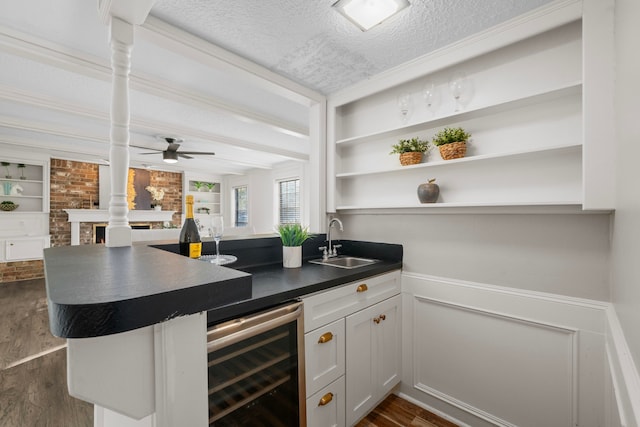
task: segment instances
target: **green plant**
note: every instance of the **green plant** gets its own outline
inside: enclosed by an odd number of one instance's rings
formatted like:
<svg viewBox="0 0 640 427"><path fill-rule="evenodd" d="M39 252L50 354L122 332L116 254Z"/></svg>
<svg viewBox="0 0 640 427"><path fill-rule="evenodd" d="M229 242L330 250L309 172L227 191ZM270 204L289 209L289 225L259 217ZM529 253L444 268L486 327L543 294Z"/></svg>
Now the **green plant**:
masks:
<svg viewBox="0 0 640 427"><path fill-rule="evenodd" d="M466 141L471 137L471 134L459 127L457 128L446 128L439 132L434 136L433 141L434 145L439 146L452 143Z"/></svg>
<svg viewBox="0 0 640 427"><path fill-rule="evenodd" d="M206 183L206 185L210 192L215 186L215 183Z"/></svg>
<svg viewBox="0 0 640 427"><path fill-rule="evenodd" d="M200 190L204 185L204 183L199 181L194 181L193 184L196 190Z"/></svg>
<svg viewBox="0 0 640 427"><path fill-rule="evenodd" d="M390 154L400 154L408 152L421 152L423 153L427 151L429 147L429 141L421 140L416 137L409 139L402 139L396 144L392 146L393 149Z"/></svg>
<svg viewBox="0 0 640 427"><path fill-rule="evenodd" d="M314 236L309 233L308 227L303 227L297 223L291 224L279 224L277 230L279 234L282 241L283 246L301 246L303 242Z"/></svg>

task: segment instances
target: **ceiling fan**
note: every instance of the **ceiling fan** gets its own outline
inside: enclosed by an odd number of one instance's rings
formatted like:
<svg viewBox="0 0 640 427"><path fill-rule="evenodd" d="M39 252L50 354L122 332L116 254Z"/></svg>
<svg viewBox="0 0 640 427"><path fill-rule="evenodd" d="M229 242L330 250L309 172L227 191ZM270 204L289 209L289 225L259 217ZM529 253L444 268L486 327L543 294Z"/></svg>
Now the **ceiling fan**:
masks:
<svg viewBox="0 0 640 427"><path fill-rule="evenodd" d="M180 144L183 140L178 138L168 137L158 137L159 140L165 141L168 145L167 149L163 150L133 145L129 145L132 147L153 150L153 153L139 153L144 155L153 154L157 154L157 152L161 152L163 157L163 161L167 163L178 163L178 157L189 159L193 159L192 155L215 155L215 152L204 152L182 151L178 151Z"/></svg>

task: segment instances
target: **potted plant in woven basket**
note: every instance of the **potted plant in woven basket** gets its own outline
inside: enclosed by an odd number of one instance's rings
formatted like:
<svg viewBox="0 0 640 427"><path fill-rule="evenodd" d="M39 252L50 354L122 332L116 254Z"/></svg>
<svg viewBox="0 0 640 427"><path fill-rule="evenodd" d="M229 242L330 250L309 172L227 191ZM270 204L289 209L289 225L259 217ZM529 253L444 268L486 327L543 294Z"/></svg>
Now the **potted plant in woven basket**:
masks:
<svg viewBox="0 0 640 427"><path fill-rule="evenodd" d="M408 139L402 139L396 144L392 146L392 150L390 154L400 154L400 162L402 166L417 164L422 161L423 153L429 149L429 141L420 140L418 137Z"/></svg>
<svg viewBox="0 0 640 427"><path fill-rule="evenodd" d="M461 128L446 128L436 134L433 139L434 146L438 146L441 156L444 160L448 160L465 157L466 151L466 143L471 136L472 135Z"/></svg>

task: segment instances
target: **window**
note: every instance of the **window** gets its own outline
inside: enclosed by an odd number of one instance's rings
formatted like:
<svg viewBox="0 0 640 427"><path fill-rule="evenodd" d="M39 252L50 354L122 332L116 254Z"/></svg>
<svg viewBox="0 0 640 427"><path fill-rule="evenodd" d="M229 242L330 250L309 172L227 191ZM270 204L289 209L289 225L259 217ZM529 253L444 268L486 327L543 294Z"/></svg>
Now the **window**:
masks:
<svg viewBox="0 0 640 427"><path fill-rule="evenodd" d="M300 179L292 179L278 182L279 218L279 224L296 223L300 223L301 219L300 204Z"/></svg>
<svg viewBox="0 0 640 427"><path fill-rule="evenodd" d="M239 227L244 227L248 225L248 205L247 190L247 186L242 186L238 187L233 187L233 203L234 215L233 213L234 221L234 226Z"/></svg>

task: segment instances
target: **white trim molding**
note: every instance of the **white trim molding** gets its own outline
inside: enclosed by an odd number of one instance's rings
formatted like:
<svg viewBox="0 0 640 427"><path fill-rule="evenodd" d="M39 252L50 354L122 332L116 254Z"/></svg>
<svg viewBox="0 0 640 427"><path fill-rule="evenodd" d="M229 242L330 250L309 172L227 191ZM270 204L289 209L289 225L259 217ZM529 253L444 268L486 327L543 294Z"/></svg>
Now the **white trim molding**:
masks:
<svg viewBox="0 0 640 427"><path fill-rule="evenodd" d="M621 326L613 306L609 306L606 310L606 352L609 371L613 390L614 398L608 400L615 402L616 407L607 409L616 413L622 427L640 427L640 375L632 357Z"/></svg>
<svg viewBox="0 0 640 427"><path fill-rule="evenodd" d="M605 357L606 311L610 309L610 303L566 296L405 272L402 276L403 308L403 374L400 392L416 400L426 407L448 415L461 423L477 426L553 425L558 426L602 426L605 415ZM537 401L535 411L529 411L530 401Z"/></svg>

